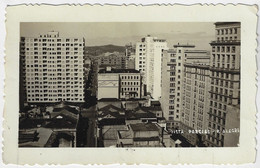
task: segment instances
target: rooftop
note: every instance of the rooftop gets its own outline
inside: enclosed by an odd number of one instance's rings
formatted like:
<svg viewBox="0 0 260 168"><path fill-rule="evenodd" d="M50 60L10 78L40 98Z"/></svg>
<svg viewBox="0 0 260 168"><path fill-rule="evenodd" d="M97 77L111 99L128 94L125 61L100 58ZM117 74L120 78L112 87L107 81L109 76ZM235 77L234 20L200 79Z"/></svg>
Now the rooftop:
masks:
<svg viewBox="0 0 260 168"><path fill-rule="evenodd" d="M126 123L125 124L125 119L123 118L114 118L110 119L103 119L99 121L98 122L99 126L106 126L111 125L109 126L114 125L125 125Z"/></svg>
<svg viewBox="0 0 260 168"><path fill-rule="evenodd" d="M132 139L133 137L132 133L128 130L119 130L118 133L119 138L122 139Z"/></svg>
<svg viewBox="0 0 260 168"><path fill-rule="evenodd" d="M101 71L100 69L98 73L141 73L137 70L133 69L112 69L108 71L105 69L101 69Z"/></svg>
<svg viewBox="0 0 260 168"><path fill-rule="evenodd" d="M61 113L55 117L51 119L51 122L50 122L44 126L47 128L60 129L76 129L77 125L78 119L66 114L62 113Z"/></svg>
<svg viewBox="0 0 260 168"><path fill-rule="evenodd" d="M178 43L177 45L173 45L174 48L180 47L187 48L195 48L195 45L185 44L180 44Z"/></svg>
<svg viewBox="0 0 260 168"><path fill-rule="evenodd" d="M52 130L44 128L40 128L37 130L37 134L29 132L19 132L19 147L44 147L47 143L53 132Z"/></svg>
<svg viewBox="0 0 260 168"><path fill-rule="evenodd" d="M72 107L69 106L65 106L61 108L59 106L57 109L57 107L53 109L53 112L63 112L67 111L77 115L78 113L79 115L79 111L76 109Z"/></svg>
<svg viewBox="0 0 260 168"><path fill-rule="evenodd" d="M189 143L186 139L187 138L185 138L179 134L174 134L170 137L175 141L177 141L177 140L181 141L181 142L180 146L183 147L193 147L193 145Z"/></svg>
<svg viewBox="0 0 260 168"><path fill-rule="evenodd" d="M159 131L157 126L155 124L151 123L138 123L136 124L130 124L130 128L131 127L133 131Z"/></svg>
<svg viewBox="0 0 260 168"><path fill-rule="evenodd" d="M240 22L217 22L215 23L216 27L218 25L226 25L235 24L240 25Z"/></svg>
<svg viewBox="0 0 260 168"><path fill-rule="evenodd" d="M209 51L207 50L185 50L185 53L204 53L209 55Z"/></svg>
<svg viewBox="0 0 260 168"><path fill-rule="evenodd" d="M125 110L121 108L119 108L111 104L108 105L99 109L98 112L98 116L99 118L103 118L109 116L111 116L110 119L111 117L116 118L124 118L125 116Z"/></svg>
<svg viewBox="0 0 260 168"><path fill-rule="evenodd" d="M148 108L144 107L139 107L133 110L130 110L126 111L126 118L131 120L132 119L150 118L156 118L156 115L153 113L149 111L149 106Z"/></svg>

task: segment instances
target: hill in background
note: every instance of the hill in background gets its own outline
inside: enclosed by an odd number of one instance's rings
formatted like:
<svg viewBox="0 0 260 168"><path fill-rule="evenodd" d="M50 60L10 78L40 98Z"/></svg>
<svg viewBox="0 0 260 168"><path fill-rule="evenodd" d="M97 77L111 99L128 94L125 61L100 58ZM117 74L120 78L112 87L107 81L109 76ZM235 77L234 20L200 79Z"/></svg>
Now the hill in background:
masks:
<svg viewBox="0 0 260 168"><path fill-rule="evenodd" d="M91 56L95 56L99 55L103 53L109 52L113 53L111 52L121 52L119 53L125 52L125 46L121 46L109 45L105 45L103 46L85 46L85 50L87 55Z"/></svg>

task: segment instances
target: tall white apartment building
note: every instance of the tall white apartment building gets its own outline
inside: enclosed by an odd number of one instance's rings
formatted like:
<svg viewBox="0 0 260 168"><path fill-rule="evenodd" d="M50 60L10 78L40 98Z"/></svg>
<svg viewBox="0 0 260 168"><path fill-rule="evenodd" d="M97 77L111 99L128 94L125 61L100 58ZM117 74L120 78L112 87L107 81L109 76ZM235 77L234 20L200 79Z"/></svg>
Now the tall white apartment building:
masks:
<svg viewBox="0 0 260 168"><path fill-rule="evenodd" d="M44 35L40 35L37 37L21 37L20 47L20 51L22 71L22 83L25 94L26 100L29 103L56 102L60 101L79 102L84 102L84 66L83 68L84 60L84 49L85 43L84 38L67 38L59 37L59 33L53 31Z"/></svg>
<svg viewBox="0 0 260 168"><path fill-rule="evenodd" d="M140 71L143 75L144 84L146 87L146 92L150 94L153 99L158 100L161 96L162 66L162 54L164 50L168 50L167 44L166 40L162 39L158 39L157 37L152 37L148 35L147 37L142 38L141 42L136 43L136 54L135 65L135 69Z"/></svg>

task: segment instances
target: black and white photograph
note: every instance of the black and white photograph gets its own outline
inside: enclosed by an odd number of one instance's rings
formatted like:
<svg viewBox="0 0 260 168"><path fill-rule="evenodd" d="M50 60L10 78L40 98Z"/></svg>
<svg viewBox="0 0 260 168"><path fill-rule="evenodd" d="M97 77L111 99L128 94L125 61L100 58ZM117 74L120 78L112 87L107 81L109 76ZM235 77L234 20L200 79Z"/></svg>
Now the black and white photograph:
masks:
<svg viewBox="0 0 260 168"><path fill-rule="evenodd" d="M218 22L72 22L20 22L19 105L19 136L18 144L20 148L33 147L60 147L110 147L121 148L144 147L176 148L187 147L239 147L240 120L240 22L223 22Z"/></svg>

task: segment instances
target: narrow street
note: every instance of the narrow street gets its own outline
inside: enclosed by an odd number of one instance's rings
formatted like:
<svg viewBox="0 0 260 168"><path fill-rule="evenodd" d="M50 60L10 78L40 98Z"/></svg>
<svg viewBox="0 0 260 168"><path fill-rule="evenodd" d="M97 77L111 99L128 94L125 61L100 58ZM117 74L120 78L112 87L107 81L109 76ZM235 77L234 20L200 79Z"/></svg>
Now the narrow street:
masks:
<svg viewBox="0 0 260 168"><path fill-rule="evenodd" d="M96 128L96 120L95 116L96 112L95 106L94 106L90 108L82 114L82 117L87 118L88 118L88 127L86 131L87 131L86 146L87 147L95 147Z"/></svg>
<svg viewBox="0 0 260 168"><path fill-rule="evenodd" d="M84 131L87 131L82 135L86 138L82 138L84 139L83 145L84 143L84 147L95 147L96 145L96 106L97 102L96 97L96 92L97 86L96 88L97 74L97 68L95 64L94 64L91 70L89 75L89 79L86 84L87 88L85 89L87 89L85 97L86 99L86 105L84 109L83 109L81 113L82 121L88 123L83 124L85 127Z"/></svg>

